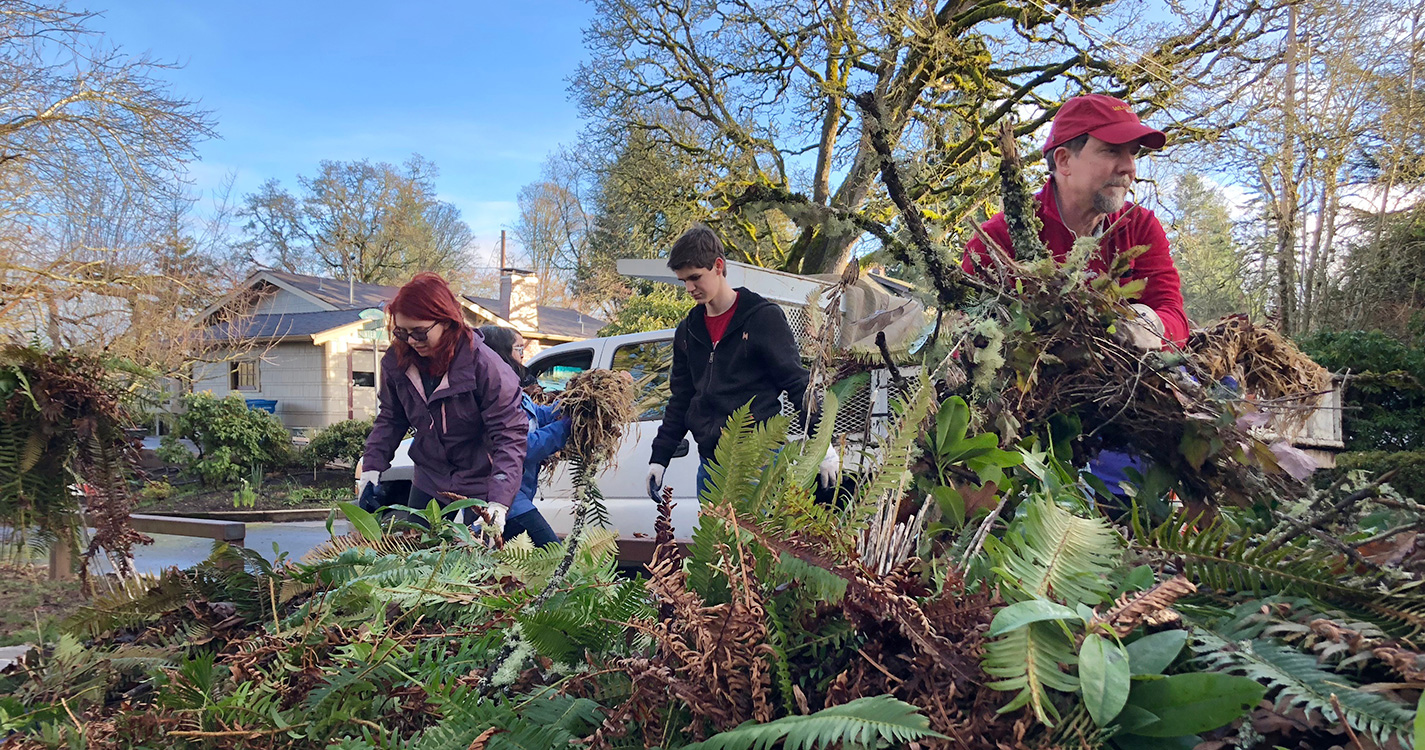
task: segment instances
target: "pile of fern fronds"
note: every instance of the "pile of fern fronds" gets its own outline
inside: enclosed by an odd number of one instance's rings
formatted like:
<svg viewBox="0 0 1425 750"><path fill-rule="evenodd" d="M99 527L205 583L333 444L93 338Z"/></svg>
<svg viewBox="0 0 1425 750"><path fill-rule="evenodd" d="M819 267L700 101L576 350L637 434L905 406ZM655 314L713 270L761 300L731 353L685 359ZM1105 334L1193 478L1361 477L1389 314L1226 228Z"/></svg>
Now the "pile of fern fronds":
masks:
<svg viewBox="0 0 1425 750"><path fill-rule="evenodd" d="M1028 437L1005 451L998 435L971 430L977 415L958 397L937 404L930 371L908 381L863 478L828 504L815 499L816 470L831 438L841 388L830 389L811 438L790 442L784 416L755 425L746 408L733 415L718 446L698 526L687 541L674 539L668 496L658 505L657 552L644 580L618 573L614 533L578 524L571 539L541 550L522 540L491 551L433 509L428 529L397 535L350 511L364 537L339 537L296 564L226 547L198 567L141 580L98 600L67 625L67 634L0 677L14 747L79 746L119 750L166 745L220 748L525 748L704 747L740 750L781 742L813 747L916 743L923 748L1134 747L1174 731L1236 746L1341 744L1348 726L1363 746L1398 747L1408 741L1425 660L1417 644L1425 618L1413 532L1425 513L1381 483L1346 483L1261 512L1222 508L1216 520L1134 507L1126 530L1100 516L1065 439L1049 445ZM1221 690L1212 706L1177 707L1178 686Z"/></svg>

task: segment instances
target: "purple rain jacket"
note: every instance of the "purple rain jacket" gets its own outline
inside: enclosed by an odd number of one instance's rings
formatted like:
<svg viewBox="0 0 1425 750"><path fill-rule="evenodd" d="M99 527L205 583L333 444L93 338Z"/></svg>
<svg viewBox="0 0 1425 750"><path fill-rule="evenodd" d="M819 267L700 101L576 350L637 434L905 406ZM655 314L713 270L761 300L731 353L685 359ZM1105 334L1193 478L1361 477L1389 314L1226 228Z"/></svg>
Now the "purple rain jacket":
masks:
<svg viewBox="0 0 1425 750"><path fill-rule="evenodd" d="M413 365L400 372L392 349L383 358L378 412L364 450L363 469L384 472L409 428L416 432L409 454L414 466L413 485L439 499L441 491L511 506L519 490L526 450L528 424L516 373L483 343L481 332L467 329L455 352L449 369L427 401L418 369Z"/></svg>

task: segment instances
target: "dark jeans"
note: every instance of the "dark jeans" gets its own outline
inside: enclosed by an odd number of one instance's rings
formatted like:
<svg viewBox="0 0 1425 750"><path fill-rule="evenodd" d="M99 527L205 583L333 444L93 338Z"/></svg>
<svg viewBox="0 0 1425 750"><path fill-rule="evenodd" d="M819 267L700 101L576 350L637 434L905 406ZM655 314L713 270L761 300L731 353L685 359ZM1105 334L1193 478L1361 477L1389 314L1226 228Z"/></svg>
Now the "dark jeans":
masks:
<svg viewBox="0 0 1425 750"><path fill-rule="evenodd" d="M537 509L511 517L507 517L503 531L503 538L508 541L523 533L528 533L531 540L537 547L545 547L558 541L556 534Z"/></svg>
<svg viewBox="0 0 1425 750"><path fill-rule="evenodd" d="M710 485L711 480L709 468L711 461L700 456L700 461L698 470L696 475L695 486L697 491L697 495L701 501L702 492Z"/></svg>

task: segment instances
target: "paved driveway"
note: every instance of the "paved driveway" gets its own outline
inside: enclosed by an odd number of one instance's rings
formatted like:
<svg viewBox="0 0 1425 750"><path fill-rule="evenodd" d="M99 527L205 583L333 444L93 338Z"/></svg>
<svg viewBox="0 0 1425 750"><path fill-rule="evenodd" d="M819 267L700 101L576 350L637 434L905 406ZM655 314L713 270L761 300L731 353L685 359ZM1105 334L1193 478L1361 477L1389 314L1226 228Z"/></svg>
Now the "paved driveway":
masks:
<svg viewBox="0 0 1425 750"><path fill-rule="evenodd" d="M246 547L257 552L270 561L275 558L274 542L279 550L287 552L289 560L296 560L329 538L323 521L301 521L297 522L255 522L246 524ZM207 558L211 553L213 542L207 539L156 534L152 545L141 546L134 549L135 567L139 572L156 573L168 567L189 567ZM350 532L351 527L345 519L339 516L333 525L333 533L340 535Z"/></svg>

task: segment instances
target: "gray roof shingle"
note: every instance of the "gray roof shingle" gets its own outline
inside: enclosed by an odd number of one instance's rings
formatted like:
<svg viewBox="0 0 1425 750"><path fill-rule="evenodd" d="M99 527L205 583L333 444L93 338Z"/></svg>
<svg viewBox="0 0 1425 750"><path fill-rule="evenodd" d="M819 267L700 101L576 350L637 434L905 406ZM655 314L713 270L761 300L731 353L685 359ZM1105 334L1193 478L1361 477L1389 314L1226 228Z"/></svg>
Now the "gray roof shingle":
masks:
<svg viewBox="0 0 1425 750"><path fill-rule="evenodd" d="M310 336L358 321L362 307L344 310L315 312L258 314L210 326L206 331L209 341L218 341L264 339L268 340Z"/></svg>
<svg viewBox="0 0 1425 750"><path fill-rule="evenodd" d="M356 282L350 284L345 281L267 269L266 273L329 304L342 308L366 308L381 307L395 296L398 287L370 283Z"/></svg>
<svg viewBox="0 0 1425 750"><path fill-rule="evenodd" d="M572 309L540 305L538 308L539 332L563 336L587 338L596 336L598 331L605 326L607 322ZM502 303L497 299L463 294L464 298L498 314L502 313Z"/></svg>
<svg viewBox="0 0 1425 750"><path fill-rule="evenodd" d="M251 316L238 322L239 329L231 332L226 322L210 327L209 336L215 340L227 340L233 338L279 338L291 336L306 336L352 322L361 309L382 308L396 295L399 287L359 282L350 285L345 281L268 269L263 272L288 285L337 308L332 311L289 314L266 314ZM538 310L541 333L581 338L594 337L606 322L572 309L540 305ZM468 300L499 314L502 307L499 299L462 295Z"/></svg>

